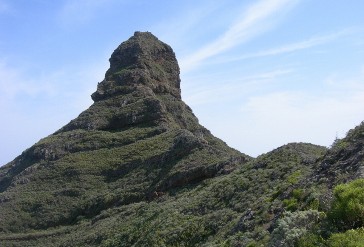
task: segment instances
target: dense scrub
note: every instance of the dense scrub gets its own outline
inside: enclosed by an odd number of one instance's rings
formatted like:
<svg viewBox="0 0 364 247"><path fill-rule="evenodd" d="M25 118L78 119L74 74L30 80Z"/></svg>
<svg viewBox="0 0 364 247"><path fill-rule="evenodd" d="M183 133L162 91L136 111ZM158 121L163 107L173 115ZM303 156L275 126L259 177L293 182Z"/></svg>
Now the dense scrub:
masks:
<svg viewBox="0 0 364 247"><path fill-rule="evenodd" d="M341 185L332 190L335 185L348 182L363 176L364 124L349 132L346 138L335 142L331 149L306 143L290 143L254 159L231 148L200 125L192 110L181 100L179 67L172 49L151 34L137 32L133 37L119 46L110 57L110 68L92 96L94 104L64 127L30 147L10 163L0 168L0 246L163 246L273 246L352 246L363 243L364 205L363 179Z"/></svg>

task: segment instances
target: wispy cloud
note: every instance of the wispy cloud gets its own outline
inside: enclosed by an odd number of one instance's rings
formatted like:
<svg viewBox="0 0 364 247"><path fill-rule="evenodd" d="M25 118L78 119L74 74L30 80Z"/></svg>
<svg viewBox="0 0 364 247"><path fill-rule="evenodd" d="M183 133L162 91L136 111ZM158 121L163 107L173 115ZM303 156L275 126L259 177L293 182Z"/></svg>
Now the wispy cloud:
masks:
<svg viewBox="0 0 364 247"><path fill-rule="evenodd" d="M192 39L200 34L197 32L191 32L191 30L195 30L197 26L203 24L204 20L214 13L216 11L218 11L223 2L219 3L211 2L206 3L204 2L199 3L193 3L193 8L189 8L188 11L181 11L178 15L174 15L166 20L167 19L163 19L160 23L154 24L151 28L152 32L157 34L160 39L172 45L173 44L174 49L177 47L183 47L184 50L188 47L187 43Z"/></svg>
<svg viewBox="0 0 364 247"><path fill-rule="evenodd" d="M312 96L308 93L289 91L281 92L267 94L250 98L247 104L243 106L243 114L252 122L254 122L254 126L249 129L254 132L255 129L265 132L267 136L270 136L270 140L265 140L265 142L274 142L274 140L278 140L282 141L282 137L287 142L298 141L309 142L324 145L330 145L336 135L343 137L346 132L361 122L364 116L361 106L364 104L364 91L352 92L345 97L333 97L329 95ZM284 144L286 143L274 143L270 149ZM264 143L264 139L259 142ZM326 143L322 142L326 139Z"/></svg>
<svg viewBox="0 0 364 247"><path fill-rule="evenodd" d="M263 84L272 82L274 80L282 77L293 72L289 69L279 69L271 71L248 76L242 77L238 79L234 79L229 81L219 80L219 84L215 85L207 84L207 87L202 87L198 88L194 87L186 91L186 95L189 95L185 99L190 105L195 106L208 103L217 102L222 102L228 100L233 100L237 98L240 98L262 87ZM205 80L209 80L209 78L205 78ZM191 80L194 81L193 77Z"/></svg>
<svg viewBox="0 0 364 247"><path fill-rule="evenodd" d="M59 14L59 20L62 26L66 26L67 27L72 26L72 27L84 24L91 20L97 13L100 9L115 1L116 0L77 0L79 1L68 0L64 5Z"/></svg>
<svg viewBox="0 0 364 247"><path fill-rule="evenodd" d="M2 123L2 128L7 131L0 131L0 146L2 153L0 160L0 166L11 160L23 150L33 144L41 138L46 136L55 131L75 117L83 110L87 108L92 102L90 95L96 88L96 82L102 80L105 69L105 64L89 64L81 68L65 68L54 71L38 72L29 73L29 68L19 68L10 66L5 60L0 60L0 114L4 120Z"/></svg>
<svg viewBox="0 0 364 247"><path fill-rule="evenodd" d="M286 53L290 53L302 50L321 45L326 44L329 42L336 40L341 37L348 35L356 31L353 29L344 29L346 30L341 30L337 32L326 35L312 37L306 40L294 43L284 45L280 47L275 48L261 51L253 53L247 54L241 56L229 58L227 59L215 60L214 63L221 63L230 62L247 59L251 58L271 56L278 55Z"/></svg>
<svg viewBox="0 0 364 247"><path fill-rule="evenodd" d="M335 73L332 74L328 76L327 77L324 81L324 83L327 87L334 88L338 91L343 92L343 90L360 91L364 91L364 66L361 66L361 70L360 70L358 75L354 76L348 77L341 76ZM341 96L344 94L340 94Z"/></svg>
<svg viewBox="0 0 364 247"><path fill-rule="evenodd" d="M104 61L93 64L89 64L75 68L70 67L66 67L51 71L40 71L36 74L30 74L26 72L30 69L25 69L9 66L5 61L0 59L0 89L0 104L10 105L13 104L21 104L18 102L19 97L23 99L33 99L33 103L41 105L45 99L51 100L57 97L61 100L69 102L70 100L79 102L83 104L77 104L77 108L83 109L90 105L91 101L89 96L96 88L95 83L102 80L106 65L105 65Z"/></svg>
<svg viewBox="0 0 364 247"><path fill-rule="evenodd" d="M26 79L21 71L10 67L3 61L0 61L0 78L2 78L0 81L0 95L2 99L8 99L10 100L17 96L15 95L23 94L34 97L40 94L54 95L56 89L51 85L50 81L44 81L42 82L38 80L32 80Z"/></svg>
<svg viewBox="0 0 364 247"><path fill-rule="evenodd" d="M322 92L283 90L274 92L269 92L249 97L247 101L242 104L240 113L232 123L231 130L225 135L230 135L233 141L232 145L240 145L240 149L245 151L250 154L257 155L256 150L263 148L268 151L274 148L290 142L308 142L327 146L331 145L336 136L342 138L348 130L360 123L364 118L363 108L364 100L364 75L363 71L359 71L359 73L351 77L347 77L338 75L330 78L330 83L325 83L325 90ZM244 138L250 140L248 146L241 142Z"/></svg>
<svg viewBox="0 0 364 247"><path fill-rule="evenodd" d="M182 61L181 66L185 71L194 67L206 59L225 51L250 39L268 29L274 24L273 20L268 21L268 19L299 2L298 0L262 0L252 5L241 13L240 17L218 38Z"/></svg>
<svg viewBox="0 0 364 247"><path fill-rule="evenodd" d="M201 100L197 96L190 99L197 106L193 107L202 124L230 145L250 155L256 156L290 142L308 142L327 146L331 145L336 136L343 137L347 131L360 123L364 118L363 106L364 102L364 68L348 78L341 73L329 78L322 91L298 90L286 88L279 90L264 90L260 87L254 88L254 84L243 85L239 88L227 89L222 87L213 91L200 92ZM273 82L283 79L280 75L285 73L278 71L264 73L262 77L273 78ZM266 87L272 80L258 80L260 86ZM235 97L234 104L222 103L230 97ZM208 105L201 105L202 100L210 101ZM218 101L211 104L211 100Z"/></svg>

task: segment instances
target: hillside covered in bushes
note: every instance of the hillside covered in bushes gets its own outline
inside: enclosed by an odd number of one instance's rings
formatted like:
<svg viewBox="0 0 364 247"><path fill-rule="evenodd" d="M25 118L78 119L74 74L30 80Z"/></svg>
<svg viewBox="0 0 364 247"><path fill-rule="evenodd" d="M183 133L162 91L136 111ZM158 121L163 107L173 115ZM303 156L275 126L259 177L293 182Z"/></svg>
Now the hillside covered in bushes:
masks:
<svg viewBox="0 0 364 247"><path fill-rule="evenodd" d="M110 67L92 95L93 105L55 133L41 140L0 169L0 246L232 246L301 246L364 246L364 168L364 123L350 130L345 138L338 140L329 148L306 143L291 143L255 158L250 157L228 146L200 124L190 108L181 99L179 67L172 48L147 32L136 32L130 39L122 43L110 56Z"/></svg>

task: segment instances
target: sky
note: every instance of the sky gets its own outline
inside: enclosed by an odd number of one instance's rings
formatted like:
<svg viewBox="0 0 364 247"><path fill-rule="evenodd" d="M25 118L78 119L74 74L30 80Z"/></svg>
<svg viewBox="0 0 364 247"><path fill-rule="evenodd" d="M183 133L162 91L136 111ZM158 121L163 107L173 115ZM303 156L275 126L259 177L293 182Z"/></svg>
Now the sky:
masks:
<svg viewBox="0 0 364 247"><path fill-rule="evenodd" d="M150 31L162 41L170 45L175 52L181 69L182 98L193 110L201 124L232 147L244 153L255 157L291 142L307 142L329 147L335 139L344 137L348 130L361 123L364 117L364 0L247 0L243 1L233 0L177 0L173 1L161 0L150 1L144 0L0 0L0 165L6 164L44 137L50 135L76 117L93 103L90 96L95 90L98 82L102 81L109 66L108 59L115 48L137 31Z"/></svg>

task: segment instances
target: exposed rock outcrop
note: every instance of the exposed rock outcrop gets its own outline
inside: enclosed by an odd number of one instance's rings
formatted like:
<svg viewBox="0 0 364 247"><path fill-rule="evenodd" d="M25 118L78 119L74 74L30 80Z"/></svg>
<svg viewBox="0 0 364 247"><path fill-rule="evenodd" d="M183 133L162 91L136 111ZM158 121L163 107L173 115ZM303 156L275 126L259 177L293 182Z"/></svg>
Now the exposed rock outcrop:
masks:
<svg viewBox="0 0 364 247"><path fill-rule="evenodd" d="M315 178L319 181L329 184L330 187L339 183L343 183L359 178L364 178L364 121L359 126L349 131L345 138L336 140L321 162L319 164L315 173Z"/></svg>

